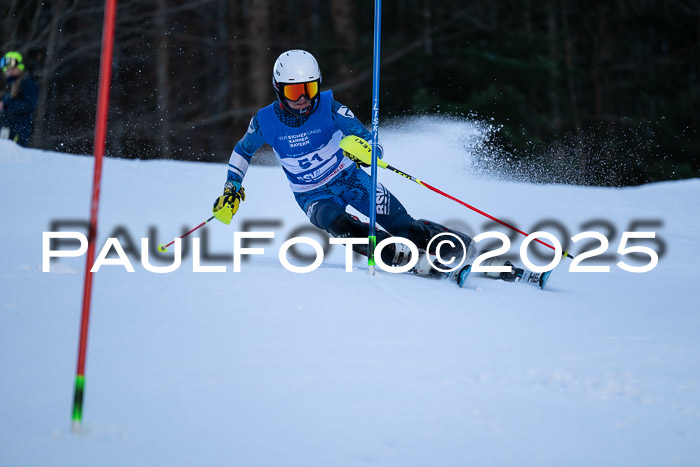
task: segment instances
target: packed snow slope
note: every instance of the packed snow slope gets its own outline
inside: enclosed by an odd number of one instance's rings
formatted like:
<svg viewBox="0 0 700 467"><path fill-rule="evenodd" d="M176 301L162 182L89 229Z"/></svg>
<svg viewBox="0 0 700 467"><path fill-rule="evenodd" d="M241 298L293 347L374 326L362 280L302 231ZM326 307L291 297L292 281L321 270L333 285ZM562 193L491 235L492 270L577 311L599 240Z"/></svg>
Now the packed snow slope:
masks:
<svg viewBox="0 0 700 467"><path fill-rule="evenodd" d="M163 244L207 218L225 180L226 164L105 159L99 216L98 252L109 236L119 237L136 272L108 264L95 273L87 362L83 434L69 432L86 257L54 259L49 272L42 272L42 232L84 230L65 221L87 221L94 159L22 148L0 140L0 194L2 214L0 257L0 466L356 466L572 465L587 466L688 466L700 464L700 326L698 249L700 179L620 189L528 184L476 178L468 149L481 135L469 122L424 118L381 130L388 163L528 232L546 219L560 224L550 231L562 240L589 229L610 236L609 257L597 262L611 267L608 273L569 273L569 258L556 269L547 289L473 277L465 290L447 282L379 271L370 278L365 262L356 257L354 271L345 273L343 247L331 246L320 268L305 275L284 270L277 256L281 244L292 234L320 239L316 232L295 230L310 224L295 202L280 167L251 166L244 184L248 197L229 227L215 221L192 234L208 244L203 265L226 267L226 272L193 272L192 246L177 271L159 275L144 269L138 256L142 236ZM391 172L380 171L380 179L414 215L468 230L471 235L491 229L481 216ZM646 243L662 254L657 267L647 274L622 271L615 263L645 264L617 253L622 231L655 231L657 240ZM233 233L244 228L274 234L274 240L250 242L265 252L242 262L241 272L233 272ZM517 256L521 238L510 249Z"/></svg>

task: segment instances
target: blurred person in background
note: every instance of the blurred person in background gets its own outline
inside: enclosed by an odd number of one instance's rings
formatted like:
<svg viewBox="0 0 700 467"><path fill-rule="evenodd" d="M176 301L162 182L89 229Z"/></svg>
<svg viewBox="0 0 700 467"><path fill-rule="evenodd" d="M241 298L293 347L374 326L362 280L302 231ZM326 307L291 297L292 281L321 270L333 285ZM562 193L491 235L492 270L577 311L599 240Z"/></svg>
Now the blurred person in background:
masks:
<svg viewBox="0 0 700 467"><path fill-rule="evenodd" d="M38 91L36 83L26 70L23 57L18 51L9 51L0 60L0 64L6 83L5 91L0 102L0 137L10 139L23 146L27 146L33 127L33 114L37 103Z"/></svg>

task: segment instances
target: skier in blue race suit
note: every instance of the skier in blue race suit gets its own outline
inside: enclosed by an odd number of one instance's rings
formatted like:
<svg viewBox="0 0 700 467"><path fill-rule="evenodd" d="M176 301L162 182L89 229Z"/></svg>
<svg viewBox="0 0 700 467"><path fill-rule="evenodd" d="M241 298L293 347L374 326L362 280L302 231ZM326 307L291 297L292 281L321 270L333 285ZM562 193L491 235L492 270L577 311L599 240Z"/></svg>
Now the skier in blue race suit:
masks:
<svg viewBox="0 0 700 467"><path fill-rule="evenodd" d="M369 212L371 185L370 176L344 155L338 144L344 136L353 135L369 140L372 136L347 107L334 100L332 91L319 92L321 73L317 61L310 53L300 50L291 50L280 55L273 68L273 84L279 100L260 110L251 120L247 133L236 145L230 158L224 194L215 201L214 212L228 205L235 211L245 195L241 185L254 153L265 143L270 145L281 164L297 202L314 225L337 237L367 238L368 226L345 211L348 204L367 216ZM378 184L376 222L386 230L377 232L377 242L391 235L404 237L415 242L418 248L425 248L428 226L410 216L397 198L382 185ZM388 265L403 265L409 261L409 249L400 243L392 243L382 251L382 259ZM366 254L366 245L356 246L357 251Z"/></svg>
<svg viewBox="0 0 700 467"><path fill-rule="evenodd" d="M352 156L344 152L339 145L342 138L351 134L370 141L371 135L347 107L334 100L332 91L320 92L321 72L316 59L308 52L301 50L290 50L280 55L273 67L273 84L279 100L260 110L252 119L246 134L236 145L230 158L224 192L214 203L213 212L218 217L227 210L229 220L246 196L242 183L254 153L265 143L270 145L282 166L297 202L313 224L335 237L364 238L368 237L368 226L346 211L348 204L368 217L371 192L370 176L360 168L361 162L347 158ZM462 238L467 252L456 241L453 248L442 248L441 253L444 258L472 256L471 238L464 234L452 231L431 221L414 219L396 197L382 185L377 183L376 221L385 230L377 229L377 243L392 235L406 238L415 244L419 252L419 260L413 272L423 275L441 275L425 265L425 256L435 253L425 251L430 240L439 233L450 232ZM403 266L410 261L410 249L402 243L392 242L382 250L381 259L389 266ZM450 275L461 287L469 272L468 265ZM367 245L353 245L355 251L367 255Z"/></svg>

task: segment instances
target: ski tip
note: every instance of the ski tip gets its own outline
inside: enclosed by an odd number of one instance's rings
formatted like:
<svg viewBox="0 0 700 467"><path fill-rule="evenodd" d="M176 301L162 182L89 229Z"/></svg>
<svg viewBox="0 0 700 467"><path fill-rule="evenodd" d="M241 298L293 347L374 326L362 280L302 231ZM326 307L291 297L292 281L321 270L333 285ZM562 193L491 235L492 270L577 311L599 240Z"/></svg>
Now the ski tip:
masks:
<svg viewBox="0 0 700 467"><path fill-rule="evenodd" d="M461 269L457 276L457 283L460 288L464 288L468 277L471 271L471 265L469 265Z"/></svg>
<svg viewBox="0 0 700 467"><path fill-rule="evenodd" d="M539 280L539 285L540 289L544 289L547 282L552 272L552 270L544 272L540 277Z"/></svg>

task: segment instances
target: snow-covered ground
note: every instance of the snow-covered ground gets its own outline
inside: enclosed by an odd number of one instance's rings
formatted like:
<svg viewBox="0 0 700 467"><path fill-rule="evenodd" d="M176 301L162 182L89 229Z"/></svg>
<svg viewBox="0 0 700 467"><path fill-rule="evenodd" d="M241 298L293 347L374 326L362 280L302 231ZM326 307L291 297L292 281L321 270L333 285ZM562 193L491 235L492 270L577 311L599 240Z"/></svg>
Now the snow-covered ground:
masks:
<svg viewBox="0 0 700 467"><path fill-rule="evenodd" d="M247 199L229 227L215 221L201 229L210 255L219 255L204 264L226 266L226 273L194 273L191 252L177 271L163 275L145 271L136 255L129 255L136 272L108 264L95 273L87 368L83 435L71 434L70 423L85 257L54 260L50 272L42 272L42 234L61 222L88 220L93 158L29 150L0 140L0 195L3 218L0 253L0 466L116 466L135 465L346 466L581 465L633 466L698 465L700 461L700 324L698 254L700 179L620 189L524 184L473 177L467 148L479 134L469 123L426 118L382 130L387 162L487 212L529 230L548 218L562 224L569 237L588 229L610 234L610 273L571 273L568 259L555 270L547 290L473 277L465 290L447 282L381 272L370 278L361 259L351 273L344 272L344 249L333 245L320 269L304 275L286 271L277 260L278 246L300 227L310 225L295 202L280 167L252 166L245 181ZM117 231L126 250L140 252L139 239L154 234L150 242L164 243L207 218L225 179L225 164L106 159L104 164L98 248ZM488 220L397 175L382 170L380 178L415 215L480 233ZM654 249L666 248L655 270L640 274L625 272L614 264L624 257L615 254L622 233L639 221L658 236ZM274 241L250 244L266 251L244 262L240 273L232 272L233 232L254 222L253 230L275 232ZM298 235L320 238L309 230Z"/></svg>

